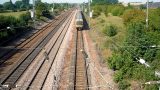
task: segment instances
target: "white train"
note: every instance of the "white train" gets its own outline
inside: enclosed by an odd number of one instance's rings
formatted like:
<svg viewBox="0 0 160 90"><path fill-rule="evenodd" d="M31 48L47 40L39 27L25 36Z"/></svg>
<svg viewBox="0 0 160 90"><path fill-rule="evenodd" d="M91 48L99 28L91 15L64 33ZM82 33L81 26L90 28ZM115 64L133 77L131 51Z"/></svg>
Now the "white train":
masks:
<svg viewBox="0 0 160 90"><path fill-rule="evenodd" d="M83 22L82 11L79 10L76 15L76 26L77 30L82 30L83 28Z"/></svg>

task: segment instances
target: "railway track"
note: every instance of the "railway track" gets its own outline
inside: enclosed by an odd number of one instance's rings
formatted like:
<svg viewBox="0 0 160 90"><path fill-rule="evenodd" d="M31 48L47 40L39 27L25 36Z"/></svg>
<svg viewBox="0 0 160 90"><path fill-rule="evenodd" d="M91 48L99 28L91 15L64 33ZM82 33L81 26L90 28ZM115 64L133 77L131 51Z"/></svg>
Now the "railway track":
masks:
<svg viewBox="0 0 160 90"><path fill-rule="evenodd" d="M49 61L44 61L39 68L39 69L32 80L29 86L31 86L26 89L29 90L37 90L42 89L45 82L49 73L51 70L51 68L54 62L54 60L59 50L64 38L66 34L71 21L73 17L73 12L72 14L66 21L64 25L64 26L57 35L57 37L52 41L55 41L53 46L51 48L48 53L49 53L49 57L51 57L48 59L52 61L49 63L47 62ZM38 87L35 86L42 86L37 88ZM42 79L39 79L40 78Z"/></svg>
<svg viewBox="0 0 160 90"><path fill-rule="evenodd" d="M24 51L30 47L31 48L30 46L33 45L32 41L35 40L36 42L37 38L38 40L40 36L41 37L45 31L47 34L48 31L46 30L49 30L56 22L57 21L59 20L53 20L52 22L48 24L40 30L36 32L36 33L31 36L27 38L22 42L15 46L11 47L10 46L8 47L4 47L6 48L10 48L10 50L5 50L3 54L0 56L0 65L5 63L5 61L9 61L7 60L13 56L13 55L19 51L19 53L21 49L22 51L20 52ZM63 12L63 14L57 17L57 19L59 19L63 18L64 14Z"/></svg>
<svg viewBox="0 0 160 90"><path fill-rule="evenodd" d="M74 89L77 90L88 90L88 78L87 73L86 60L85 59L86 57L84 49L83 36L83 35L82 31L77 31L77 44L76 48L77 46L76 50L77 50L75 66L75 82L74 86L75 84Z"/></svg>
<svg viewBox="0 0 160 90"><path fill-rule="evenodd" d="M25 54L28 54L23 56L19 59L22 59L18 62L17 66L14 67L10 72L11 73L7 73L7 76L6 76L2 79L1 80L1 84L4 85L9 85L9 88L6 90L8 90L15 86L15 84L20 77L25 71L30 64L31 64L34 59L42 49L52 37L57 31L67 18L67 16L69 16L70 15L72 10L70 11L69 12L64 14L65 15L61 17L64 19L60 19L60 18L52 25L45 28L45 30L49 30L47 31L49 32L45 31L46 32L42 34L38 34L41 35L38 37L37 38L39 39L36 39L32 40L32 43L31 47L32 45L35 46L31 48L34 48L30 50L30 49L28 51L27 50ZM38 41L37 40L38 44L36 43L36 45L33 45L34 41L35 43L37 41L35 40L41 39L39 38L41 37L41 38L42 39ZM18 57L20 53L21 53L23 52L18 52L18 55L15 55ZM30 47L29 45L28 47L24 47L26 48L30 48ZM2 75L6 75L6 73L4 74ZM34 49L37 48L39 49ZM12 57L11 59L13 59ZM17 61L17 58L16 59Z"/></svg>

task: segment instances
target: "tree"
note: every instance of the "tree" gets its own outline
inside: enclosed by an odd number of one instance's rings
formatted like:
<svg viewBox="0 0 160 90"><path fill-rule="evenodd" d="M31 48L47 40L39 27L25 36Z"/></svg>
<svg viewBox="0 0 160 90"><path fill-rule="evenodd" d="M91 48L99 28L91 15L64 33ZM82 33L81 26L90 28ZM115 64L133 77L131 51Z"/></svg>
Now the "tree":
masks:
<svg viewBox="0 0 160 90"><path fill-rule="evenodd" d="M14 10L14 6L11 1L9 2L5 2L3 5L4 9L7 10Z"/></svg>
<svg viewBox="0 0 160 90"><path fill-rule="evenodd" d="M122 17L124 20L125 24L128 24L134 22L140 22L145 23L145 19L146 15L145 12L141 11L143 10L138 10L134 9L136 10L129 10L125 12L124 13Z"/></svg>
<svg viewBox="0 0 160 90"><path fill-rule="evenodd" d="M29 20L31 20L30 13L28 12L24 14L21 14L19 18L21 22L22 25L27 25Z"/></svg>
<svg viewBox="0 0 160 90"><path fill-rule="evenodd" d="M23 4L28 5L29 5L29 0L22 0Z"/></svg>
<svg viewBox="0 0 160 90"><path fill-rule="evenodd" d="M22 4L23 3L21 7L22 8L29 9L30 5L29 4L29 0L22 0Z"/></svg>
<svg viewBox="0 0 160 90"><path fill-rule="evenodd" d="M0 8L3 8L3 5L0 4Z"/></svg>
<svg viewBox="0 0 160 90"><path fill-rule="evenodd" d="M36 6L36 12L37 18L41 18L39 17L42 16L43 11L47 11L47 7L44 3L40 2L38 2Z"/></svg>
<svg viewBox="0 0 160 90"><path fill-rule="evenodd" d="M111 13L115 16L119 16L123 14L125 10L125 7L121 5L113 5L115 6L111 9Z"/></svg>
<svg viewBox="0 0 160 90"><path fill-rule="evenodd" d="M114 4L118 3L118 0L93 0L93 4L106 4L104 3L110 4Z"/></svg>
<svg viewBox="0 0 160 90"><path fill-rule="evenodd" d="M3 5L0 4L0 12L4 12L2 11L4 10Z"/></svg>
<svg viewBox="0 0 160 90"><path fill-rule="evenodd" d="M23 3L22 1L16 1L15 4L16 8L19 9L20 9Z"/></svg>

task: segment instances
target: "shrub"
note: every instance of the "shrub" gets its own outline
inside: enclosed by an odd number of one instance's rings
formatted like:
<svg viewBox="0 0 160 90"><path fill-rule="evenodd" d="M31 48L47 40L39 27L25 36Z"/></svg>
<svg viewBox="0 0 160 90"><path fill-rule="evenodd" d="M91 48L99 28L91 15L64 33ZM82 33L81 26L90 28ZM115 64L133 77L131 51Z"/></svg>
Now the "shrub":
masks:
<svg viewBox="0 0 160 90"><path fill-rule="evenodd" d="M159 45L159 33L151 31L146 32L145 29L144 24L140 22L133 22L129 24L128 33L127 37L123 45L128 47L120 47L119 46L120 50L119 52L114 52L117 54L113 54L108 61L109 65L112 69L116 70L116 75L115 73L114 80L117 82L119 82L119 86L120 90L127 90L130 85L123 79L129 79L146 81L153 80L153 81L158 79L154 76L155 67L156 69L160 67L159 60L160 53L159 55L160 50L155 48L150 48L149 46L155 45ZM137 59L135 59L139 57L141 57L147 61L152 67L148 68L145 68L145 65L140 65L142 64L137 63ZM153 90L154 87L150 87L151 89L149 90Z"/></svg>
<svg viewBox="0 0 160 90"><path fill-rule="evenodd" d="M108 26L107 25L103 31L103 33L110 37L112 37L116 35L117 33L117 27L112 25Z"/></svg>
<svg viewBox="0 0 160 90"><path fill-rule="evenodd" d="M141 10L137 10L135 9L133 10L129 10L125 12L124 13L122 17L124 21L125 24L128 24L134 22L140 22L145 23L145 18L146 14Z"/></svg>
<svg viewBox="0 0 160 90"><path fill-rule="evenodd" d="M119 82L119 89L122 90L127 90L128 89L130 85L128 81L124 80L123 80Z"/></svg>
<svg viewBox="0 0 160 90"><path fill-rule="evenodd" d="M114 77L114 81L118 83L119 82L123 80L123 75L121 71L119 71L115 73Z"/></svg>
<svg viewBox="0 0 160 90"><path fill-rule="evenodd" d="M108 63L110 68L114 70L120 70L122 67L124 63L124 61L122 57L120 56L122 55L117 54L113 54L112 57L110 57L108 61L110 63Z"/></svg>
<svg viewBox="0 0 160 90"><path fill-rule="evenodd" d="M42 12L42 16L46 17L51 19L52 17L49 11L47 10L46 10Z"/></svg>
<svg viewBox="0 0 160 90"><path fill-rule="evenodd" d="M123 14L125 10L125 7L121 5L108 5L107 8L107 12L109 12L104 14L112 13L112 15L117 16L119 16Z"/></svg>
<svg viewBox="0 0 160 90"><path fill-rule="evenodd" d="M105 20L104 19L100 19L100 23L105 23Z"/></svg>
<svg viewBox="0 0 160 90"><path fill-rule="evenodd" d="M19 18L19 19L22 25L27 25L29 20L31 20L30 13L28 12L24 14L21 14Z"/></svg>
<svg viewBox="0 0 160 90"><path fill-rule="evenodd" d="M150 10L149 11L149 29L153 31L160 31L160 12L159 14L160 10L160 9L152 9Z"/></svg>
<svg viewBox="0 0 160 90"><path fill-rule="evenodd" d="M111 11L112 15L117 16L118 16L122 15L125 10L125 7L123 6L118 5L120 6L115 6Z"/></svg>
<svg viewBox="0 0 160 90"><path fill-rule="evenodd" d="M93 5L93 10L94 10L93 14L93 18L95 18L99 16L101 14L102 10L101 6L99 5L95 5L94 7Z"/></svg>
<svg viewBox="0 0 160 90"><path fill-rule="evenodd" d="M0 29L3 29L8 27L17 26L19 24L19 20L16 18L12 16L0 16Z"/></svg>
<svg viewBox="0 0 160 90"><path fill-rule="evenodd" d="M36 6L36 15L38 19L42 16L42 12L46 10L47 10L47 6L43 3L42 2L38 2Z"/></svg>

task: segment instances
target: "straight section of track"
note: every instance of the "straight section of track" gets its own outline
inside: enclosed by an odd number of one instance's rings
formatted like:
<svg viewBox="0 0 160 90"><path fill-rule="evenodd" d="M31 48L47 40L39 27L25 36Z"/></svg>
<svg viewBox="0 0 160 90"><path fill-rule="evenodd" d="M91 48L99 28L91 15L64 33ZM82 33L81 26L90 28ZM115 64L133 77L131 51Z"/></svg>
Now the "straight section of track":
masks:
<svg viewBox="0 0 160 90"><path fill-rule="evenodd" d="M83 37L83 33L80 29L78 32L77 30L77 47L76 45L77 49L76 47L77 52L76 56L75 71L75 83L74 86L75 84L74 89L77 90L88 90L88 82L87 73L86 60L84 48Z"/></svg>
<svg viewBox="0 0 160 90"><path fill-rule="evenodd" d="M59 34L56 35L59 37L55 38L55 43L48 53L50 54L48 54L50 58L49 57L49 61L45 60L41 65L39 69L32 80L28 88L28 90L38 90L42 89L45 82L49 73L51 70L51 68L54 62L54 60L59 50L64 38L69 27L72 19L73 17L73 13L66 21L63 28L61 29Z"/></svg>
<svg viewBox="0 0 160 90"><path fill-rule="evenodd" d="M42 49L52 37L57 31L61 26L70 14L71 14L72 10L71 11L67 11L69 12L65 14L66 16L62 18L64 19L60 20L59 21L54 23L55 24L49 27L51 29L46 28L50 31L47 34L43 35L41 35L42 38L39 37L39 39L41 39L41 41L39 41L39 43L33 47L32 46L33 50L31 48L30 54L28 50L27 54L29 55L26 55L23 57L19 59L23 59L19 61L22 61L20 62L19 62L17 66L15 66L9 74L10 75L8 75L1 80L1 84L4 85L9 85L9 86L8 90L15 86L16 81L18 80L23 73L32 62L34 59ZM25 47L28 48L30 47Z"/></svg>

